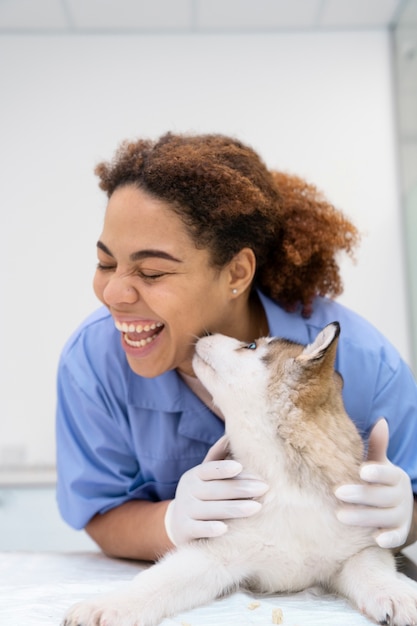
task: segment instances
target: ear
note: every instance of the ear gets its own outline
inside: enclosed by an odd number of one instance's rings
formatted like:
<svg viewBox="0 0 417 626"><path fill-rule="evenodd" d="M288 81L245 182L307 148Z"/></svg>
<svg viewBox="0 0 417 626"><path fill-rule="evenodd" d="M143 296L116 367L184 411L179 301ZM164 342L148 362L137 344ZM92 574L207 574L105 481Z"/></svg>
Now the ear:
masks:
<svg viewBox="0 0 417 626"><path fill-rule="evenodd" d="M235 293L240 294L251 286L256 270L256 258L252 249L248 248L243 248L233 257L228 266L228 281L230 290L236 290Z"/></svg>
<svg viewBox="0 0 417 626"><path fill-rule="evenodd" d="M313 343L306 346L301 354L297 359L301 362L307 364L321 361L326 357L333 367L336 354L336 350L340 331L340 326L338 322L333 322L325 327L317 336Z"/></svg>

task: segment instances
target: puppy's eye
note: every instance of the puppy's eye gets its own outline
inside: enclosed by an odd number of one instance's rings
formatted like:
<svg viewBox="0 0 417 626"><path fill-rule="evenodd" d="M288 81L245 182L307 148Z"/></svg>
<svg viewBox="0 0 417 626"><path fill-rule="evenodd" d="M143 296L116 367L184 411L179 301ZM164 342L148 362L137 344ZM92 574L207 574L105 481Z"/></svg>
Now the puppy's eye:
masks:
<svg viewBox="0 0 417 626"><path fill-rule="evenodd" d="M244 349L255 350L257 346L256 342L252 342L244 346L246 348Z"/></svg>

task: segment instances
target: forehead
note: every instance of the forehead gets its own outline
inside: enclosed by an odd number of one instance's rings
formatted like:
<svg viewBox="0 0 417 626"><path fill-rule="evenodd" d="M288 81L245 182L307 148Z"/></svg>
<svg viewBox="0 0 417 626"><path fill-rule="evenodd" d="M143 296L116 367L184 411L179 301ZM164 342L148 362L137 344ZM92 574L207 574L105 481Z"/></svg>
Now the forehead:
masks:
<svg viewBox="0 0 417 626"><path fill-rule="evenodd" d="M110 197L106 209L105 220L110 221L128 221L134 223L152 222L158 224L162 222L169 222L185 230L185 226L173 207L167 202L154 197L134 185L126 185L116 189Z"/></svg>
<svg viewBox="0 0 417 626"><path fill-rule="evenodd" d="M119 247L134 249L148 248L163 249L177 257L180 250L184 254L196 251L197 249L191 236L180 217L169 203L155 198L133 185L128 185L116 189L109 199L105 214L101 238L108 248Z"/></svg>

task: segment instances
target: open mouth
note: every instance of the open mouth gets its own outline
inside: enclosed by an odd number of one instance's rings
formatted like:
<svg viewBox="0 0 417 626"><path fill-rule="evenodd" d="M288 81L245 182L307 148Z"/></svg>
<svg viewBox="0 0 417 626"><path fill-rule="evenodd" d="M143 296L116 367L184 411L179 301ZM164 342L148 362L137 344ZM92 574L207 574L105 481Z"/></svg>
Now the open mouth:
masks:
<svg viewBox="0 0 417 626"><path fill-rule="evenodd" d="M147 324L137 324L115 321L115 325L118 330L123 333L123 338L127 345L136 348L140 348L146 346L156 339L164 327L164 324L158 322Z"/></svg>

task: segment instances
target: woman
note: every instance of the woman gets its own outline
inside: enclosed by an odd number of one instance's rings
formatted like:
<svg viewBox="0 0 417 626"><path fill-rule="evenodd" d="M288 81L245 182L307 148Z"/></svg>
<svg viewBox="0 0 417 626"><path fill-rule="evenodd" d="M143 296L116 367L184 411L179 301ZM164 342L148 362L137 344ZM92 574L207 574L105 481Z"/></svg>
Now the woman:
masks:
<svg viewBox="0 0 417 626"><path fill-rule="evenodd" d="M95 168L108 199L102 234L97 244L98 264L94 280L95 293L104 306L90 316L73 335L62 352L58 376L57 442L58 448L58 500L63 519L76 528L84 528L108 555L154 560L176 544L198 537L212 537L227 531L227 519L255 514L261 505L257 500L269 487L232 460L225 460L224 422L193 373L192 359L196 337L217 331L249 343L263 334L278 335L307 345L327 323L338 319L342 328L336 365L344 380L344 401L349 414L366 440L370 434L368 459L361 471L362 484L341 486L336 493L340 501L339 519L344 523L374 526L376 542L385 547L397 547L417 540L416 508L412 490L417 491L417 388L411 373L394 348L367 322L331 299L343 290L336 258L341 251L351 254L359 239L355 227L309 185L295 177L269 171L254 150L233 139L217 135L165 135L155 142L144 140L123 144L112 161Z"/></svg>

